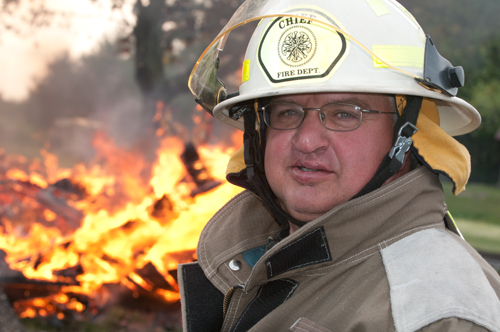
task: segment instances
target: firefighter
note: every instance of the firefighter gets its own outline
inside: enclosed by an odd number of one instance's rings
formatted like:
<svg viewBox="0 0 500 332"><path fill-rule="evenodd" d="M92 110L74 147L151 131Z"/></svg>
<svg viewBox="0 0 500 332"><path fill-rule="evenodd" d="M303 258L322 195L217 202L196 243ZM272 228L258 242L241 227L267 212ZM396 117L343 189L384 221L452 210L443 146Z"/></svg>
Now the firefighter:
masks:
<svg viewBox="0 0 500 332"><path fill-rule="evenodd" d="M247 189L227 203L208 223L201 235L197 250L198 262L179 266L184 331L500 331L500 277L461 236L447 209L438 175L442 174L452 180L454 195L464 191L470 172L470 157L467 150L451 136L472 132L480 123L480 115L474 107L455 95L464 82L464 72L440 55L430 37L426 35L410 13L394 0L247 0L235 13L223 30L200 58L192 72L189 85L199 104L221 121L244 131L244 144L228 164L227 179L232 183ZM225 46L230 44L230 31L253 21L258 22L243 59L239 91L228 91L217 73Z"/></svg>

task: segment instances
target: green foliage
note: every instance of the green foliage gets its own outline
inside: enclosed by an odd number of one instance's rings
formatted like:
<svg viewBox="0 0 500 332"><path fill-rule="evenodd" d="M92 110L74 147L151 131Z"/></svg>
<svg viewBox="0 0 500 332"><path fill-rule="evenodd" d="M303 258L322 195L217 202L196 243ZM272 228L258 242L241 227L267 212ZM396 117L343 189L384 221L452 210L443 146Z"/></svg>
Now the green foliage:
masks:
<svg viewBox="0 0 500 332"><path fill-rule="evenodd" d="M493 78L486 80L479 80L472 88L472 93L470 101L480 112L483 118L487 117L489 121L483 121L482 129L491 132L499 128L500 120L500 115L498 111L500 108L500 76L497 78Z"/></svg>
<svg viewBox="0 0 500 332"><path fill-rule="evenodd" d="M480 184L470 183L467 185L466 190L457 196L453 195L451 190L452 186L450 182L446 180L443 184L447 206L454 218L478 222L482 221L500 226L500 219L498 211L498 205L500 201L500 188L493 186Z"/></svg>
<svg viewBox="0 0 500 332"><path fill-rule="evenodd" d="M500 78L500 68L498 65L500 62L500 35L495 36L495 37L490 39L480 48L480 52L484 60L481 67L480 73L480 77L485 80L495 80Z"/></svg>
<svg viewBox="0 0 500 332"><path fill-rule="evenodd" d="M470 178L470 182L479 182L489 184L498 184L500 167L500 142L493 139L493 135L487 131L479 129L472 134L458 137L457 139L468 148L471 154L471 164L472 170ZM483 124L489 120L485 117L483 117Z"/></svg>
<svg viewBox="0 0 500 332"><path fill-rule="evenodd" d="M495 253L500 254L500 226L482 222L475 222L466 220L458 219L456 222L462 234L469 244L470 244L476 249L480 251L491 253Z"/></svg>
<svg viewBox="0 0 500 332"><path fill-rule="evenodd" d="M482 117L482 123L479 129L468 135L457 138L470 150L472 157L472 169L471 180L487 183L495 183L500 184L500 142L496 136L500 129L500 69L498 65L500 58L500 36L487 41L481 48L481 53L483 57L477 70L477 73L466 91L468 100L480 113Z"/></svg>
<svg viewBox="0 0 500 332"><path fill-rule="evenodd" d="M500 253L500 217L498 211L498 202L500 202L500 188L493 186L474 183L468 183L466 190L456 197L451 193L452 185L447 179L443 184L447 206L465 239L475 248L482 251L492 253Z"/></svg>
<svg viewBox="0 0 500 332"><path fill-rule="evenodd" d="M413 14L426 33L432 37L440 53L456 65L462 65L468 73L477 66L481 57L480 46L486 41L496 36L500 30L500 21L497 16L500 11L500 1L496 0L424 0L400 0L399 2Z"/></svg>

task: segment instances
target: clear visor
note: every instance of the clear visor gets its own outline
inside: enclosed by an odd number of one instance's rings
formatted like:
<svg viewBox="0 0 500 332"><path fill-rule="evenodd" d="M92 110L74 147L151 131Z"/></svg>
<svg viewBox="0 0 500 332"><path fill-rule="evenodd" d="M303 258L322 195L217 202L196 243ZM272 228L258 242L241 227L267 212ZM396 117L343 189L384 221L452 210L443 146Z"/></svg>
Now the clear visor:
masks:
<svg viewBox="0 0 500 332"><path fill-rule="evenodd" d="M202 54L196 63L189 78L188 85L191 91L196 98L205 108L211 112L216 105L228 97L224 84L217 76L217 70L219 66L219 52L223 51L225 45L231 31L248 23L268 18L276 18L285 16L290 17L294 17L313 21L327 29L332 29L342 34L351 41L355 42L367 52L386 66L415 78L419 78L417 76L392 66L382 59L381 59L358 41L326 18L319 15L315 18L299 15L293 9L293 1L279 0L247 0L240 6L223 29Z"/></svg>

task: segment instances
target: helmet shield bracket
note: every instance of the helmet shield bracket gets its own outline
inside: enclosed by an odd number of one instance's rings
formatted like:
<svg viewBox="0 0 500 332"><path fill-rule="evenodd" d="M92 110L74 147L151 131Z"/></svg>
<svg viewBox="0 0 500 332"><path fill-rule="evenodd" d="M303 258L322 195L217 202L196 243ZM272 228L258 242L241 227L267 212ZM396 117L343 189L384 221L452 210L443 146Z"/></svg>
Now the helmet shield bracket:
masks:
<svg viewBox="0 0 500 332"><path fill-rule="evenodd" d="M464 69L460 66L454 67L449 61L440 55L430 36L427 35L425 48L424 67L424 76L421 82L424 86L439 90L451 96L457 96L458 88L464 86Z"/></svg>
<svg viewBox="0 0 500 332"><path fill-rule="evenodd" d="M195 98L195 101L204 108L207 112L213 116L213 110L216 105L227 98L227 94L224 83L217 75L217 71L220 64L220 60L217 56L212 62L211 69L207 72L208 76L205 84L201 90L200 94Z"/></svg>

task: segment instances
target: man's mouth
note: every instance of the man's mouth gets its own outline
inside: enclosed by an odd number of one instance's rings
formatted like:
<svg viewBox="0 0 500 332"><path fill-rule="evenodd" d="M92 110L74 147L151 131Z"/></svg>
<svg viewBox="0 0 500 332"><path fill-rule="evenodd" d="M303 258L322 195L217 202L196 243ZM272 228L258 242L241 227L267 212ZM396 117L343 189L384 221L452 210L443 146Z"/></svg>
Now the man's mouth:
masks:
<svg viewBox="0 0 500 332"><path fill-rule="evenodd" d="M300 167L301 170L307 172L315 172L319 170L316 169L312 169L305 167Z"/></svg>

